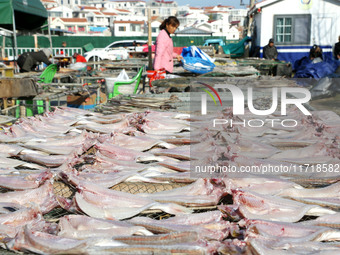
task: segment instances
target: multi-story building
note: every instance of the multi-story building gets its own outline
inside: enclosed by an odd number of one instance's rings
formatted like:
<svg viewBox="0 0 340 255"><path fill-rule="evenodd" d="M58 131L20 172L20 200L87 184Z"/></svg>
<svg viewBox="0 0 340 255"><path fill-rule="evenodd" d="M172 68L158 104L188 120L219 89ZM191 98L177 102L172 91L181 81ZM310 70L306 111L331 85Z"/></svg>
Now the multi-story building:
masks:
<svg viewBox="0 0 340 255"><path fill-rule="evenodd" d="M141 36L145 35L145 28L146 22L144 21L121 21L115 20L114 23L114 36Z"/></svg>
<svg viewBox="0 0 340 255"><path fill-rule="evenodd" d="M76 35L88 35L89 27L89 23L88 23L86 18L62 18L56 17L58 18L49 18L51 19L50 23L50 27L53 28L64 30L71 32Z"/></svg>
<svg viewBox="0 0 340 255"><path fill-rule="evenodd" d="M65 18L72 18L73 16L73 11L72 9L65 6L60 6L56 7L50 8L47 9L49 16L50 17L54 17L54 18L58 17Z"/></svg>
<svg viewBox="0 0 340 255"><path fill-rule="evenodd" d="M58 2L55 0L41 0L41 2L46 9L48 9L53 8L58 6Z"/></svg>
<svg viewBox="0 0 340 255"><path fill-rule="evenodd" d="M154 16L158 16L163 19L164 19L170 16L176 16L178 9L178 7L177 2L173 1L157 0L150 0L146 6L151 8L151 15Z"/></svg>
<svg viewBox="0 0 340 255"><path fill-rule="evenodd" d="M203 23L208 21L210 17L204 14L195 12L196 13L188 13L182 16L179 16L177 17L180 22L180 26L179 29L182 29L189 26L194 26L200 23Z"/></svg>
<svg viewBox="0 0 340 255"><path fill-rule="evenodd" d="M248 9L232 9L230 10L229 11L229 22L238 21L239 21L239 26L245 26L245 19L247 16Z"/></svg>
<svg viewBox="0 0 340 255"><path fill-rule="evenodd" d="M100 12L100 9L96 8L98 7L88 6L76 6L72 9L74 10L73 14L75 18L86 18L89 13L92 12Z"/></svg>
<svg viewBox="0 0 340 255"><path fill-rule="evenodd" d="M59 6L66 6L71 8L78 5L86 5L86 1L82 0L57 0Z"/></svg>

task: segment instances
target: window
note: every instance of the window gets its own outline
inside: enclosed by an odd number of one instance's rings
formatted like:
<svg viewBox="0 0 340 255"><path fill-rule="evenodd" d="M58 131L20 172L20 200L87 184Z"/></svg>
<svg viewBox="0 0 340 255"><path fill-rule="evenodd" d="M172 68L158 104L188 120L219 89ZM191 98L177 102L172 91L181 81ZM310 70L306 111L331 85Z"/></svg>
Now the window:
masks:
<svg viewBox="0 0 340 255"><path fill-rule="evenodd" d="M125 32L126 31L126 27L122 26L121 26L117 29L121 32Z"/></svg>
<svg viewBox="0 0 340 255"><path fill-rule="evenodd" d="M274 33L275 43L279 45L305 44L310 44L311 24L311 17L310 13L305 15L274 15Z"/></svg>
<svg viewBox="0 0 340 255"><path fill-rule="evenodd" d="M153 27L152 29L152 33L157 33L158 31L156 30L158 29Z"/></svg>
<svg viewBox="0 0 340 255"><path fill-rule="evenodd" d="M78 26L78 31L81 32L85 32L85 27L83 26Z"/></svg>
<svg viewBox="0 0 340 255"><path fill-rule="evenodd" d="M136 32L140 32L141 30L141 26L140 25L132 24L131 25L131 31Z"/></svg>
<svg viewBox="0 0 340 255"><path fill-rule="evenodd" d="M153 9L152 14L156 14L156 11L154 10Z"/></svg>

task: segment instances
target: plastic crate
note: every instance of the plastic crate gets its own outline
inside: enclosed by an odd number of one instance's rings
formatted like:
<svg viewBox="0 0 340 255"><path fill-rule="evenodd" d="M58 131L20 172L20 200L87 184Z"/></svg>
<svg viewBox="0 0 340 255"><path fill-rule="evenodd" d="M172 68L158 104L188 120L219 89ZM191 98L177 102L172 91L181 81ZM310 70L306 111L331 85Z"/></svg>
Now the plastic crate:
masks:
<svg viewBox="0 0 340 255"><path fill-rule="evenodd" d="M182 61L184 69L193 73L202 74L210 72L215 68L215 64L212 63L208 61L204 60L200 58L190 57L184 57Z"/></svg>

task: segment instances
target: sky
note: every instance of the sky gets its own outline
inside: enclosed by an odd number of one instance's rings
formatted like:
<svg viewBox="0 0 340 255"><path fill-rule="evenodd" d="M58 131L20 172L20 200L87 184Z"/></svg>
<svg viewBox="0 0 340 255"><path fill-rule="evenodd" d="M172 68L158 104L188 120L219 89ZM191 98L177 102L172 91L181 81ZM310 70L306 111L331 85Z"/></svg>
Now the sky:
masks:
<svg viewBox="0 0 340 255"><path fill-rule="evenodd" d="M222 5L229 6L233 6L236 8L245 8L245 6L240 6L240 4L241 0L175 0L179 6L188 4L193 7L212 6L220 4ZM249 0L243 0L243 3L248 4L249 4Z"/></svg>

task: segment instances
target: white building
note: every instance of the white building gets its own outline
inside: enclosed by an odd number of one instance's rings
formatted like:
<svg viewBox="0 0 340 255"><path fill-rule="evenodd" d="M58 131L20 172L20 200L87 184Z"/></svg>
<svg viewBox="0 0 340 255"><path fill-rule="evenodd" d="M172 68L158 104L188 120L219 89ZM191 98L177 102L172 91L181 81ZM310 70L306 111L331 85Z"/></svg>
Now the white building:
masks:
<svg viewBox="0 0 340 255"><path fill-rule="evenodd" d="M92 12L89 12L86 17L90 26L101 27L109 27L110 25L109 21L110 21L106 15L101 12L97 12L96 11Z"/></svg>
<svg viewBox="0 0 340 255"><path fill-rule="evenodd" d="M150 0L147 5L147 6L151 8L151 15L154 16L158 16L163 19L164 19L170 16L176 16L178 10L178 6L176 2L175 1L155 0Z"/></svg>
<svg viewBox="0 0 340 255"><path fill-rule="evenodd" d="M144 30L145 32L145 28L146 22L144 21L129 21L115 20L114 23L114 36L141 36L145 35Z"/></svg>
<svg viewBox="0 0 340 255"><path fill-rule="evenodd" d="M261 48L261 54L264 46L268 44L269 39L273 38L279 53L278 59L294 62L304 56L308 56L309 50L313 44L320 45L325 55L331 56L332 52L332 45L336 42L339 35L340 27L340 0L335 0L331 1L327 0L303 0L299 1L293 0L267 0L256 4L249 12L249 15L254 15L254 21L252 25L253 32L252 37L253 44Z"/></svg>
<svg viewBox="0 0 340 255"><path fill-rule="evenodd" d="M88 35L89 27L89 25L86 18L61 18L57 17L59 18L50 18L50 27L53 28L64 30L74 33L74 35Z"/></svg>
<svg viewBox="0 0 340 255"><path fill-rule="evenodd" d="M48 9L53 8L58 6L58 2L55 0L41 0L41 2L46 9Z"/></svg>
<svg viewBox="0 0 340 255"><path fill-rule="evenodd" d="M177 17L180 23L180 25L179 29L182 29L189 26L194 26L200 23L208 22L209 18L207 15L200 13L194 12L196 13L188 13L182 16L179 16Z"/></svg>
<svg viewBox="0 0 340 255"><path fill-rule="evenodd" d="M65 6L59 6L57 7L56 7L48 9L47 10L49 14L49 17L54 17L54 18L58 17L65 18L72 18L73 16L73 11L72 9Z"/></svg>
<svg viewBox="0 0 340 255"><path fill-rule="evenodd" d="M60 7L61 6L66 6L71 8L78 5L82 5L86 2L85 1L79 0L57 0L57 1Z"/></svg>
<svg viewBox="0 0 340 255"><path fill-rule="evenodd" d="M100 12L100 9L96 7L90 6L76 6L72 8L74 9L73 14L75 18L86 18L89 13L92 12Z"/></svg>
<svg viewBox="0 0 340 255"><path fill-rule="evenodd" d="M241 21L239 22L239 26L244 26L248 24L245 24L245 20L247 16L248 10L246 9L232 9L228 11L229 15L229 22L237 21Z"/></svg>

